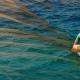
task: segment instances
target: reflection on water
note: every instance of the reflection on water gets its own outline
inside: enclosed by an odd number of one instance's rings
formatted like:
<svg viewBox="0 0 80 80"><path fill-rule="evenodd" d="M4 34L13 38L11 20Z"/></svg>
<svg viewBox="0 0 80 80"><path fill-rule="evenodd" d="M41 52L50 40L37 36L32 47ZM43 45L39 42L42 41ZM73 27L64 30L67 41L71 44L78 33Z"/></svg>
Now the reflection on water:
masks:
<svg viewBox="0 0 80 80"><path fill-rule="evenodd" d="M79 57L75 55L72 55L70 49L73 42L73 39L67 31L62 30L59 28L50 24L47 19L42 18L44 17L39 16L30 10L30 9L27 2L25 3L21 1L17 0L0 0L0 79L7 80L46 80L52 80L57 78L59 80L70 79L69 75L70 77L71 75L73 80L79 78L79 76L77 75L75 75L79 69L80 64L79 59ZM35 1L30 2L32 3L36 3L35 2L39 5L40 4L47 7L49 11L49 8L52 6L47 6L47 4L52 4L46 1L45 3L41 2L40 3ZM76 70L75 71L75 72L72 71ZM31 4L33 5L35 4ZM46 14L48 14L47 12ZM72 73L74 74L71 74Z"/></svg>

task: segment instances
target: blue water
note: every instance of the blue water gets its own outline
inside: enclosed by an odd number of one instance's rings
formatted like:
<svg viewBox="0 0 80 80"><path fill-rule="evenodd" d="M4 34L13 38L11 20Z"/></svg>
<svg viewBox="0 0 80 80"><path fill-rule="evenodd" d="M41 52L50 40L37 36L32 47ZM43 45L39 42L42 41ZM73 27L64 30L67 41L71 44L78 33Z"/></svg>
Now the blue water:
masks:
<svg viewBox="0 0 80 80"><path fill-rule="evenodd" d="M22 35L19 31L19 33L16 32L16 33L13 32L12 34L20 34L17 36L2 36L1 34L10 34L12 33L5 30L3 31L0 30L0 80L71 80L80 80L80 57L76 55L72 54L72 53L69 48L71 47L71 45L76 37L76 36L80 31L80 4L78 3L75 4L75 0L74 2L67 3L61 2L58 0L50 0L49 2L41 3L29 0L21 0L29 9L32 12L40 17L44 19L42 22L45 20L47 20L50 26L52 26L53 30L61 31L59 32L64 32L64 34L56 33L52 31L52 32L47 30L50 30L46 28L44 30L44 25L42 24L35 21L35 23L31 23L33 22L28 20L30 19L31 20L34 18L32 17L27 17L23 18L23 21L27 24L29 23L32 24L32 27L28 27L28 25L24 25L25 24L15 22L4 18L0 18L0 28L16 29L27 33L28 32L35 34L45 35L53 37L53 38L64 39L64 40L69 42L68 44L64 45L62 41L59 45L58 41L49 41L41 37L42 38L35 38L29 35L29 36L27 35L26 37ZM17 15L17 16L21 17L22 13L20 16L18 12ZM6 43L8 42L17 42L15 43ZM36 27L35 24L37 23L38 26ZM21 34L22 36L18 36ZM37 17L36 20L38 21ZM9 11L8 14L10 13ZM63 1L65 0L61 0Z"/></svg>

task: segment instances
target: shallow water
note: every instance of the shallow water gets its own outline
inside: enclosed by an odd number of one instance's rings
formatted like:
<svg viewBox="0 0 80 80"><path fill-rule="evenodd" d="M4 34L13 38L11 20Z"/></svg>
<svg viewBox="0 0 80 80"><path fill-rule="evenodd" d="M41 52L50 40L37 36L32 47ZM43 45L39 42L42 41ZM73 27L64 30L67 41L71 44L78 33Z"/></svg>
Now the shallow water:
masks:
<svg viewBox="0 0 80 80"><path fill-rule="evenodd" d="M42 2L35 2L38 0L24 0L20 1L16 0L17 3L14 2L10 3L15 5L11 5L9 4L7 5L0 3L0 80L54 80L52 79L57 80L80 80L80 57L76 55L72 54L72 53L70 50L72 44L76 36L80 31L80 7L79 9L80 4L74 4L75 2L66 3L54 0L50 0L50 1L44 3ZM22 8L21 5L24 5ZM24 7L24 6L26 6L27 4L27 7ZM63 1L65 0L60 0ZM1 0L3 1L5 0Z"/></svg>

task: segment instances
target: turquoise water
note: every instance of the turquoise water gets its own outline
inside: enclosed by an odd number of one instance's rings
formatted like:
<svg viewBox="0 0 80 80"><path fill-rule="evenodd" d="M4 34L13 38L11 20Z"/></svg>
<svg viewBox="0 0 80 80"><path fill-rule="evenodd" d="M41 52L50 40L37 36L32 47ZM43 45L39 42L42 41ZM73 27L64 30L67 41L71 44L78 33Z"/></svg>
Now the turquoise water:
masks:
<svg viewBox="0 0 80 80"><path fill-rule="evenodd" d="M35 0L34 1L28 0L23 0L15 5L19 6L18 7L23 4L23 5L27 5L26 9L26 13L24 10L23 12L16 8L9 6L8 6L5 8L6 5L2 5L0 2L0 80L71 80L80 80L80 57L76 55L72 54L72 53L70 50L72 44L76 36L80 31L80 8L80 4L76 3L77 4L71 3L72 2L66 4L59 2L55 0L51 0L47 2L43 3L36 2ZM8 16L4 18L2 14L6 15ZM17 21L12 19L12 18L16 18L18 20ZM27 11L27 7L28 8L30 12Z"/></svg>

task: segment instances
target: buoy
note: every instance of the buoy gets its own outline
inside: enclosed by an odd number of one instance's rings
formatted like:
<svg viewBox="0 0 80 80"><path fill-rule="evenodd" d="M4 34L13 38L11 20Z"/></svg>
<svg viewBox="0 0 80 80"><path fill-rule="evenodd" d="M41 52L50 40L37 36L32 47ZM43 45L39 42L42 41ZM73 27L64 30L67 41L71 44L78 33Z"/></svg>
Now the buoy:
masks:
<svg viewBox="0 0 80 80"><path fill-rule="evenodd" d="M71 51L75 53L79 56L80 56L80 32L77 36L77 37L73 44Z"/></svg>

